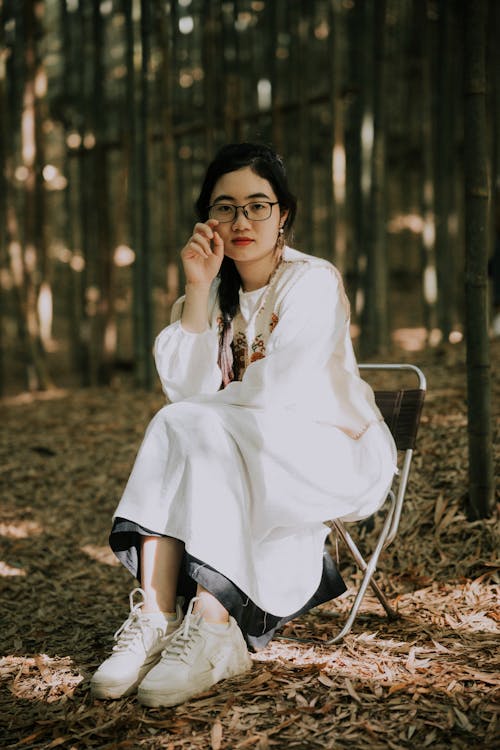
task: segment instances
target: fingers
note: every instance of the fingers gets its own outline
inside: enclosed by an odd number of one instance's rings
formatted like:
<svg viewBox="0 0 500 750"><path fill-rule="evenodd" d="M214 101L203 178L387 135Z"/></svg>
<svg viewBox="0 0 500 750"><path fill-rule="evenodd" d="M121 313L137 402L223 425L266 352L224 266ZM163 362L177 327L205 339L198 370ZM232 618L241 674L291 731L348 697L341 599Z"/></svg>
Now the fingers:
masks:
<svg viewBox="0 0 500 750"><path fill-rule="evenodd" d="M213 252L217 257L222 257L224 253L224 243L222 239L219 234L215 230L213 238Z"/></svg>
<svg viewBox="0 0 500 750"><path fill-rule="evenodd" d="M196 254L203 258L209 258L214 254L219 255L223 250L223 242L218 233L212 229L218 224L218 220L210 220L205 223L197 223L194 229L194 233L184 248L184 252ZM210 246L212 240L214 247Z"/></svg>
<svg viewBox="0 0 500 750"><path fill-rule="evenodd" d="M211 219L207 221L207 225L209 226L212 231L212 235L211 239L213 240L213 246L211 249L213 253L218 257L223 257L224 243L221 237L217 231L215 231L215 227L219 225L219 221L215 219Z"/></svg>
<svg viewBox="0 0 500 750"><path fill-rule="evenodd" d="M190 248L203 257L208 258L212 253L209 240L204 234L197 232L192 237L188 244Z"/></svg>

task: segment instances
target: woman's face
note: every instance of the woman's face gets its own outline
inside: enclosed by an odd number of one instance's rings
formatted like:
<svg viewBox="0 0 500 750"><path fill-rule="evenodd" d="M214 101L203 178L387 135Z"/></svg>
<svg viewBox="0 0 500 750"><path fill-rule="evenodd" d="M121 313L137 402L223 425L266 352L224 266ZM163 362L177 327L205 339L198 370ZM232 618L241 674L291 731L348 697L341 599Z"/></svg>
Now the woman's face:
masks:
<svg viewBox="0 0 500 750"><path fill-rule="evenodd" d="M287 215L287 210L280 214L280 206L277 204L272 207L271 217L262 221L253 221L246 218L242 210L238 210L235 220L219 224L216 228L224 243L224 254L239 264L261 260L273 254L279 234L279 228L285 222ZM241 206L253 202L277 202L277 197L270 183L265 179L256 174L249 166L223 175L217 182L212 193L210 203L221 203Z"/></svg>

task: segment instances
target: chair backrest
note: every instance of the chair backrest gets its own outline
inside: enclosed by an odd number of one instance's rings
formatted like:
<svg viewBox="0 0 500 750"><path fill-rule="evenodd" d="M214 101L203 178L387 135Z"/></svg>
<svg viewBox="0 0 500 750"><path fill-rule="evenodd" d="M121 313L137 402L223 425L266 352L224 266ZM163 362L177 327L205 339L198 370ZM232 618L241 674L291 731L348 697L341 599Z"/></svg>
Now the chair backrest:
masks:
<svg viewBox="0 0 500 750"><path fill-rule="evenodd" d="M377 364L360 364L359 369L362 375L364 371L371 371L375 372L386 371L396 372L397 376L410 375L418 378L418 388L401 388L393 390L375 389L375 399L385 421L391 431L398 449L404 451L414 449L426 390L426 379L422 371L414 365L408 364Z"/></svg>
<svg viewBox="0 0 500 750"><path fill-rule="evenodd" d="M360 371L366 370L379 371L396 371L398 375L409 374L418 378L418 388L402 388L395 390L375 390L375 399L385 421L391 431L395 441L397 449L403 452L404 456L398 478L395 502L389 529L384 543L384 547L388 546L394 539L398 528L402 510L419 423L426 391L426 378L422 371L415 365L405 364L359 364Z"/></svg>
<svg viewBox="0 0 500 750"><path fill-rule="evenodd" d="M425 391L421 389L400 389L398 390L375 390L375 396L376 402L394 438L398 450L414 449L425 395Z"/></svg>

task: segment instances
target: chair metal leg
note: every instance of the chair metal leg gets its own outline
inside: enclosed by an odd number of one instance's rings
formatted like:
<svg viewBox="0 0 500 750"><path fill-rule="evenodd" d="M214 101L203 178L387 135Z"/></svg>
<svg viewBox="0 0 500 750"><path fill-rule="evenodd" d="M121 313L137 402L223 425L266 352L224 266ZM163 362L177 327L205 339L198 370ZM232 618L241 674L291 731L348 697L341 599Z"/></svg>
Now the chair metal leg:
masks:
<svg viewBox="0 0 500 750"><path fill-rule="evenodd" d="M355 543L349 533L341 522L333 521L334 525L339 534L350 552L356 563L363 573L367 573L368 565L360 553ZM398 615L391 605L375 580L370 577L369 584L380 603L383 607L389 619L397 619ZM377 553L377 558L374 562L376 567L380 553L385 546L385 527L381 534L382 540L382 549L377 552L377 546L373 554ZM385 523L387 527L387 533L393 520L389 516L392 515L389 510L388 516Z"/></svg>
<svg viewBox="0 0 500 750"><path fill-rule="evenodd" d="M374 550L368 562L364 560L352 538L341 521L333 521L333 525L337 530L350 552L359 568L363 571L363 577L345 624L338 634L331 639L321 644L328 646L339 642L350 632L362 601L369 585L371 587L390 619L398 619L398 614L391 606L386 597L377 584L372 578L391 527L395 507L396 499L393 492L390 492L388 498L390 504L383 527ZM305 639L297 637L278 635L279 640L285 640L303 642L315 642L310 639Z"/></svg>

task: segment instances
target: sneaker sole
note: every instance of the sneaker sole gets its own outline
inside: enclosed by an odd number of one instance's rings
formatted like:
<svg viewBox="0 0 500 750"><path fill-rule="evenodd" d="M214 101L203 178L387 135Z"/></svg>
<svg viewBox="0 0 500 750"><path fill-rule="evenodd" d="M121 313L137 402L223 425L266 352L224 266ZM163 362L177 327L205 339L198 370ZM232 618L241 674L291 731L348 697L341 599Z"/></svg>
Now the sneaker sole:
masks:
<svg viewBox="0 0 500 750"><path fill-rule="evenodd" d="M127 697L135 692L141 680L140 679L130 687L123 689L123 686L111 686L111 687L100 685L95 686L91 685L91 695L93 699L104 700L115 700Z"/></svg>
<svg viewBox="0 0 500 750"><path fill-rule="evenodd" d="M161 657L161 650L153 656L147 664L143 666L139 672L138 678L130 685L129 681L120 683L102 682L97 681L94 683L92 678L90 686L91 695L94 699L103 700L116 700L127 697L135 692L142 681L148 673L159 661ZM182 621L176 622L173 626L172 632L167 635L162 647L162 651L168 641L180 626Z"/></svg>
<svg viewBox="0 0 500 750"><path fill-rule="evenodd" d="M142 681L147 674L158 662L161 656L161 652L157 658L146 665L141 669L137 678L131 685L129 681L122 683L101 683L97 682L93 685L92 681L90 687L92 698L102 700L115 700L127 697L135 692Z"/></svg>
<svg viewBox="0 0 500 750"><path fill-rule="evenodd" d="M137 698L140 704L151 708L164 707L171 707L185 702L192 698L197 696L209 689L220 681L243 674L250 670L253 664L249 655L244 664L239 664L230 670L221 677L214 679L213 672L208 675L207 679L199 681L195 689L181 691L177 690L148 690L139 686Z"/></svg>

